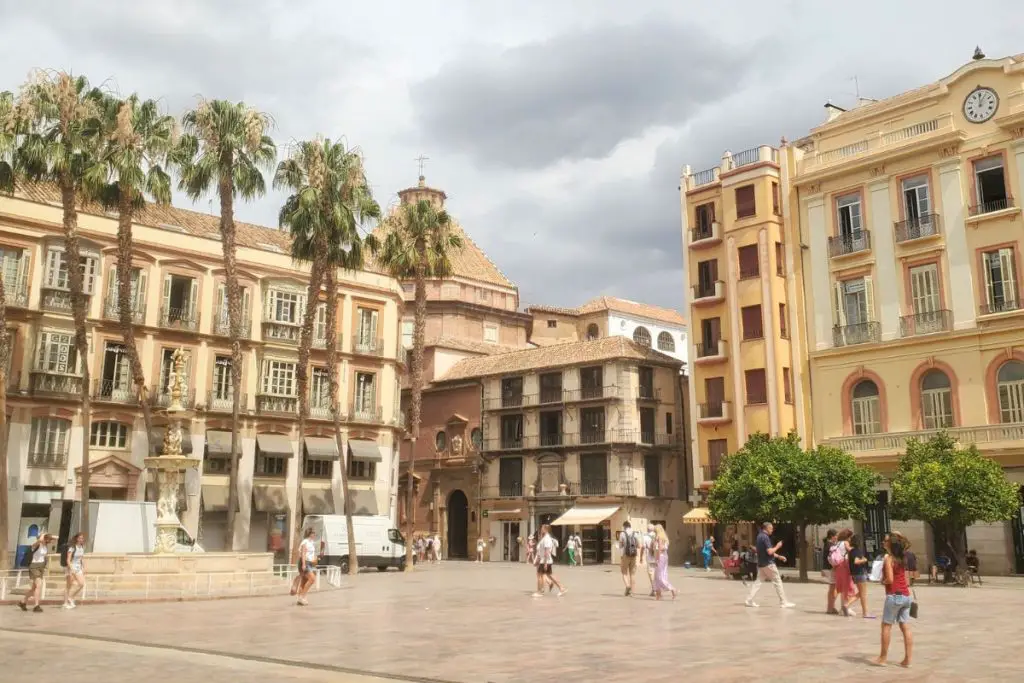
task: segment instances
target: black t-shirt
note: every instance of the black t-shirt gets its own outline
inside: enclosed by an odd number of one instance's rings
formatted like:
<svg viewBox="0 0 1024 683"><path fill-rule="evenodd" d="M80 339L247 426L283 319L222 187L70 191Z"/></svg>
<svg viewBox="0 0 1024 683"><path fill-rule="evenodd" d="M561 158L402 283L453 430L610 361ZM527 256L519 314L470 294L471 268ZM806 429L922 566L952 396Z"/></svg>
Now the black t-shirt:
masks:
<svg viewBox="0 0 1024 683"><path fill-rule="evenodd" d="M767 567L775 562L774 557L767 552L772 546L771 540L767 533L761 530L756 539L756 547L759 567Z"/></svg>
<svg viewBox="0 0 1024 683"><path fill-rule="evenodd" d="M822 548L821 565L823 569L831 569L831 565L829 561L829 555L835 543L827 540L823 543Z"/></svg>
<svg viewBox="0 0 1024 683"><path fill-rule="evenodd" d="M857 558L866 558L863 548L852 548L848 554L850 566L851 574L858 576L866 574L869 569L869 563L856 563Z"/></svg>

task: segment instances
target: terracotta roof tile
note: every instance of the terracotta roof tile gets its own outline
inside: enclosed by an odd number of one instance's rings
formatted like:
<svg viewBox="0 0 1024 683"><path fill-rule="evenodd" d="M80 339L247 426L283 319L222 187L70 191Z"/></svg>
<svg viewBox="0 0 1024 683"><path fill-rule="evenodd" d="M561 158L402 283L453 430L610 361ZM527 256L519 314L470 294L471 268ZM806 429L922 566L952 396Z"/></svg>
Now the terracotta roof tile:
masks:
<svg viewBox="0 0 1024 683"><path fill-rule="evenodd" d="M501 345L480 341L451 338L449 337L439 337L425 340L425 347L439 347L470 352L485 355L494 355L520 350L516 347Z"/></svg>
<svg viewBox="0 0 1024 683"><path fill-rule="evenodd" d="M680 313L672 309L665 308L610 296L600 296L575 309L541 305L528 307L527 312L547 312L564 315L580 316L602 311L612 311L634 316L643 317L675 325L686 325L686 320Z"/></svg>
<svg viewBox="0 0 1024 683"><path fill-rule="evenodd" d="M679 367L683 363L671 357L623 337L608 337L592 341L574 342L533 349L519 350L501 354L463 359L452 366L439 381L461 380L469 378L518 373L552 367L576 365L618 359L629 359Z"/></svg>

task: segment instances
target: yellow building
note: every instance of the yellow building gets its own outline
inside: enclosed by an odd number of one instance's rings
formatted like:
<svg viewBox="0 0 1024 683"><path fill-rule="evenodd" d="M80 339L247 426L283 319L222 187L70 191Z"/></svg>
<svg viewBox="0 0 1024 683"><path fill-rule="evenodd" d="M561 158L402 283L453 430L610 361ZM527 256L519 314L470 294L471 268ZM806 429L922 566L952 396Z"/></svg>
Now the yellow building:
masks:
<svg viewBox="0 0 1024 683"><path fill-rule="evenodd" d="M778 149L762 145L733 155L726 151L719 166L692 174L687 166L680 181L684 256L687 265L690 338L689 356L692 451L696 484L706 487L713 481L724 456L738 449L752 433L786 434L794 429L805 431L805 415L797 409L802 393L798 382L794 388L794 359L802 356L798 341L790 336L796 319L791 303L797 292L791 273L793 264L786 247L789 242L782 216L781 181Z"/></svg>
<svg viewBox="0 0 1024 683"><path fill-rule="evenodd" d="M937 82L881 101L866 102L848 111L827 105L827 121L782 151L783 215L798 228L789 245L801 268L805 311L813 442L837 445L885 473L892 471L908 440L946 429L962 443L973 443L1003 466L1011 479L1024 485L1024 301L1022 288L1024 233L1020 202L1024 194L1024 56L1001 59L976 59ZM967 544L979 553L983 573L1024 572L1024 534L1020 516L1013 522L976 526L967 531ZM922 523L889 523L885 485L862 527L870 548L892 524L910 533L920 559L932 558L940 544ZM735 279L731 270L725 280L725 302L708 305L708 315L737 310L728 296ZM726 206L721 236L728 242L731 214ZM701 201L705 193L687 193L688 204ZM743 366L734 362L724 366L735 371ZM690 263L696 253L690 240Z"/></svg>
<svg viewBox="0 0 1024 683"><path fill-rule="evenodd" d="M316 315L310 377L311 413L307 434L296 434L297 397L295 379L300 318L305 303L307 271L296 267L290 256L287 232L238 222L238 263L244 291L245 329L238 516L232 538L226 524L232 397L223 272L217 217L174 208L148 207L134 227L133 300L136 339L154 407L166 406L170 353L182 346L187 353L187 407L197 411L185 449L203 458L201 473L186 480L182 521L207 549L271 550L272 530L283 527L286 511L296 507L300 494L306 511L334 512L341 509L341 473L327 396L325 294ZM62 232L62 214L56 194L31 186L14 198L0 196L0 246L12 349L8 378L8 451L11 534L8 546L25 545L30 525L57 527L73 500L80 498L83 426L79 398L86 363L92 379L90 470L92 499L146 500L148 476L143 465L148 445L116 316L116 215L93 209L80 212L79 222L88 293L89 358L76 358ZM399 379L403 358L399 324L404 297L397 281L373 272L340 272L341 397L353 495L359 509L395 516L396 441L403 419L399 407ZM304 467L304 489L297 491L297 467Z"/></svg>

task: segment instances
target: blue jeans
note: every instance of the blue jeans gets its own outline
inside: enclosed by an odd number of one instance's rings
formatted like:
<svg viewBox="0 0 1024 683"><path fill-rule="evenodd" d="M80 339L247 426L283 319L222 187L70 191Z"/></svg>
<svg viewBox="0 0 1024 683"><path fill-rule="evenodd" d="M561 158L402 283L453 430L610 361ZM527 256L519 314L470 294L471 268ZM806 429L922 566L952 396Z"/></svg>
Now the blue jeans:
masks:
<svg viewBox="0 0 1024 683"><path fill-rule="evenodd" d="M703 553L704 567L706 568L710 567L712 561L712 557L711 553Z"/></svg>
<svg viewBox="0 0 1024 683"><path fill-rule="evenodd" d="M912 602L911 596L899 594L888 594L885 600L882 619L884 624L891 625L895 623L903 624L909 622L910 616L910 609Z"/></svg>

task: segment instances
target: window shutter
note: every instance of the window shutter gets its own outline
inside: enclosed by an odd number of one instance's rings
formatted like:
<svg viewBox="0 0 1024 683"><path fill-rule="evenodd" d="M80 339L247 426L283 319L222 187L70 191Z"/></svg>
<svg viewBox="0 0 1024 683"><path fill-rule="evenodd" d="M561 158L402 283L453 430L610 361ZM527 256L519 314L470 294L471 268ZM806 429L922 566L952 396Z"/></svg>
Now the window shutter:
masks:
<svg viewBox="0 0 1024 683"><path fill-rule="evenodd" d="M250 314L251 304L251 299L249 287L246 287L241 289L241 317L243 324L248 320L248 315ZM226 311L227 299L227 294L225 289L225 309Z"/></svg>
<svg viewBox="0 0 1024 683"><path fill-rule="evenodd" d="M98 258L92 257L87 257L84 259L83 270L84 279L83 286L84 292L91 295L95 290L95 281L99 262Z"/></svg>
<svg viewBox="0 0 1024 683"><path fill-rule="evenodd" d="M874 306L873 287L872 278L868 276L863 277L864 285L866 312L865 322L873 322L877 320Z"/></svg>
<svg viewBox="0 0 1024 683"><path fill-rule="evenodd" d="M46 263L46 272L45 283L47 287L56 287L57 285L60 262L61 252L52 249L47 252Z"/></svg>
<svg viewBox="0 0 1024 683"><path fill-rule="evenodd" d="M834 324L843 328L846 324L846 319L844 303L843 282L836 282L834 285Z"/></svg>
<svg viewBox="0 0 1024 683"><path fill-rule="evenodd" d="M196 319L196 314L198 307L198 289L199 283L197 279L191 279L190 296L188 306L188 314L187 319L194 322Z"/></svg>
<svg viewBox="0 0 1024 683"><path fill-rule="evenodd" d="M43 370L47 369L46 364L46 360L49 338L49 332L42 332L39 337L39 342L37 350L37 359L36 368L39 370Z"/></svg>
<svg viewBox="0 0 1024 683"><path fill-rule="evenodd" d="M17 269L17 283L20 284L26 277L31 256L31 252L27 249L22 249L21 256L18 260Z"/></svg>
<svg viewBox="0 0 1024 683"><path fill-rule="evenodd" d="M276 291L272 290L267 290L264 296L264 320L269 321L276 321L275 303L276 297Z"/></svg>
<svg viewBox="0 0 1024 683"><path fill-rule="evenodd" d="M1008 302L1016 302L1018 297L1015 273L1013 249L1009 248L1003 248L999 250L999 258L1003 281L1004 299Z"/></svg>
<svg viewBox="0 0 1024 683"><path fill-rule="evenodd" d="M170 274L165 274L163 286L163 292L162 296L163 302L163 317L166 319L170 312L171 276Z"/></svg>
<svg viewBox="0 0 1024 683"><path fill-rule="evenodd" d="M378 315L378 311L374 310L370 316L370 328L369 333L370 337L369 340L371 344L374 344L377 337Z"/></svg>
<svg viewBox="0 0 1024 683"><path fill-rule="evenodd" d="M265 358L262 362L261 385L263 394L270 394L270 361Z"/></svg>
<svg viewBox="0 0 1024 683"><path fill-rule="evenodd" d="M115 303L117 302L118 288L118 268L116 264L111 267L108 281L107 296L110 301Z"/></svg>
<svg viewBox="0 0 1024 683"><path fill-rule="evenodd" d="M138 274L137 283L132 298L134 304L137 310L142 311L145 302L147 287L147 274L143 271L139 270Z"/></svg>
<svg viewBox="0 0 1024 683"><path fill-rule="evenodd" d="M984 271L986 302L990 308L994 305L993 297L994 284L993 282L990 262L991 262L992 253L984 253L982 259L982 267Z"/></svg>
<svg viewBox="0 0 1024 683"><path fill-rule="evenodd" d="M227 292L225 284L218 284L216 298L216 314L219 320L227 320Z"/></svg>

